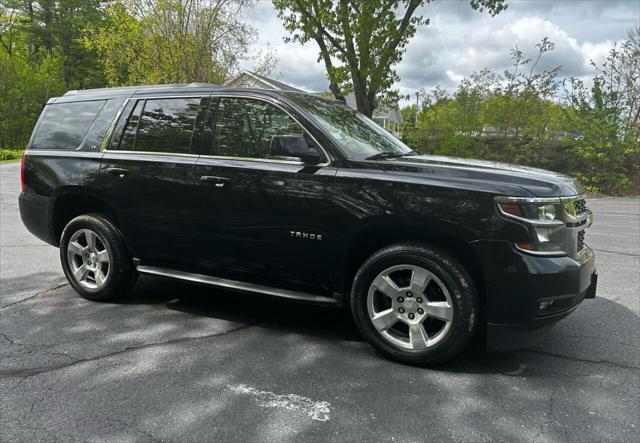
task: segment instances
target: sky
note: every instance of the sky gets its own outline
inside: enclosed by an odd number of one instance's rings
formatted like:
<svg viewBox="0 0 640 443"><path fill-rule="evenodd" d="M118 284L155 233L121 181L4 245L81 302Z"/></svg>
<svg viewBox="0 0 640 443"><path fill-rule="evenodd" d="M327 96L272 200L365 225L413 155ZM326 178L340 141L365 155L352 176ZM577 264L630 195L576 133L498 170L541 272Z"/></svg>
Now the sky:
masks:
<svg viewBox="0 0 640 443"><path fill-rule="evenodd" d="M499 73L510 66L510 49L516 46L531 58L536 52L535 44L546 36L556 45L554 51L545 55L539 68L562 66L561 77L574 77L589 78L595 73L589 62L602 63L614 42L624 40L628 29L640 25L640 0L593 0L589 1L569 0L508 0L509 8L495 17L475 11L470 6L468 0L435 0L417 11L432 20L429 25L420 27L408 45L402 61L395 68L401 80L394 86L401 94L414 96L420 88L431 89L438 85L448 90L454 90L462 78L486 67ZM313 41L304 45L282 42L287 32L282 26L270 0L258 0L246 19L259 33L251 52L271 48L278 60L269 76L273 78L307 91L325 91L329 89L324 64L317 61L317 47Z"/></svg>

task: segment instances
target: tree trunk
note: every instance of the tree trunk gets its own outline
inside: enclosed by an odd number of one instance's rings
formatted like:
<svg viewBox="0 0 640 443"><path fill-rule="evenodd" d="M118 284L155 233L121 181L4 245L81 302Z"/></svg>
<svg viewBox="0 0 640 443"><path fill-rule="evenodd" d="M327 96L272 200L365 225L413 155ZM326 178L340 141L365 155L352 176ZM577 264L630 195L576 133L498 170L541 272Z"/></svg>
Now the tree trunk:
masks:
<svg viewBox="0 0 640 443"><path fill-rule="evenodd" d="M356 107L359 112L368 117L371 118L375 107L375 101L371 99L371 94L367 92L366 84L360 77L356 75L352 75L353 81L353 85L356 102Z"/></svg>

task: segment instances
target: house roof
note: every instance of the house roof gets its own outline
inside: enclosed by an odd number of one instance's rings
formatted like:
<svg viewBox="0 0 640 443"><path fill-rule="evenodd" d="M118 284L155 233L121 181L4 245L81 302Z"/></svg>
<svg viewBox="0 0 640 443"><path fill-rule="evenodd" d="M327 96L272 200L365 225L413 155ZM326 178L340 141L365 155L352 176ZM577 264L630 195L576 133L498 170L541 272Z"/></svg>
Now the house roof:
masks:
<svg viewBox="0 0 640 443"><path fill-rule="evenodd" d="M391 105L381 104L374 110L373 115L373 119L385 119L389 121L401 123L403 122L402 116L397 103L395 105ZM351 92L345 96L346 104L353 109L357 109L355 94Z"/></svg>
<svg viewBox="0 0 640 443"><path fill-rule="evenodd" d="M243 70L238 76L231 80L226 84L232 85L240 80L244 76L249 77L265 86L265 89L272 89L286 91L306 93L307 92L278 81L258 74L247 70Z"/></svg>

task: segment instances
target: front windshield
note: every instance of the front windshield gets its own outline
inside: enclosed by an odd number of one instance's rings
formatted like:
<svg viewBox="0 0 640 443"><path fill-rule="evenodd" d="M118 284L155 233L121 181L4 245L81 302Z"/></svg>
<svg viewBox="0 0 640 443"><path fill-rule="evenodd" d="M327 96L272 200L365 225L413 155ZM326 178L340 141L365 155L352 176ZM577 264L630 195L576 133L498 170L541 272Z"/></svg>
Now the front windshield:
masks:
<svg viewBox="0 0 640 443"><path fill-rule="evenodd" d="M339 102L305 94L289 93L288 97L314 117L322 127L332 135L348 158L360 160L382 153L400 155L412 153L412 149L367 117Z"/></svg>

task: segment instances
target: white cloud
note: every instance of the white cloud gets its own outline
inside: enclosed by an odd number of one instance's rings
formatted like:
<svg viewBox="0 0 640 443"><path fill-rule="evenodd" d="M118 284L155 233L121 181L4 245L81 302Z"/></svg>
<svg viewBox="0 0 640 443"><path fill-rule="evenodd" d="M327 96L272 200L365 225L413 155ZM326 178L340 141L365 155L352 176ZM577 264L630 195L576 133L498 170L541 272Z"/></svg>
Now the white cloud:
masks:
<svg viewBox="0 0 640 443"><path fill-rule="evenodd" d="M510 49L517 46L528 58L536 55L535 44L546 36L555 44L555 50L545 55L538 68L543 69L562 65L561 76L589 77L594 72L589 60L601 63L614 42L624 38L628 29L640 22L640 2L633 0L626 1L512 2L507 10L495 17L473 11L466 0L456 2L440 0L424 6L422 12L431 19L431 24L420 28L408 46L402 62L396 68L401 80L395 87L403 94L413 95L421 87L431 88L437 85L454 90L461 78L486 67L499 73L511 66ZM272 74L274 78L309 91L326 90L328 84L323 64L317 62L317 48L313 42L303 45L282 42L286 33L276 15L271 2L259 1L248 17L249 23L260 31L257 48L263 48L269 45L276 50L279 60Z"/></svg>

